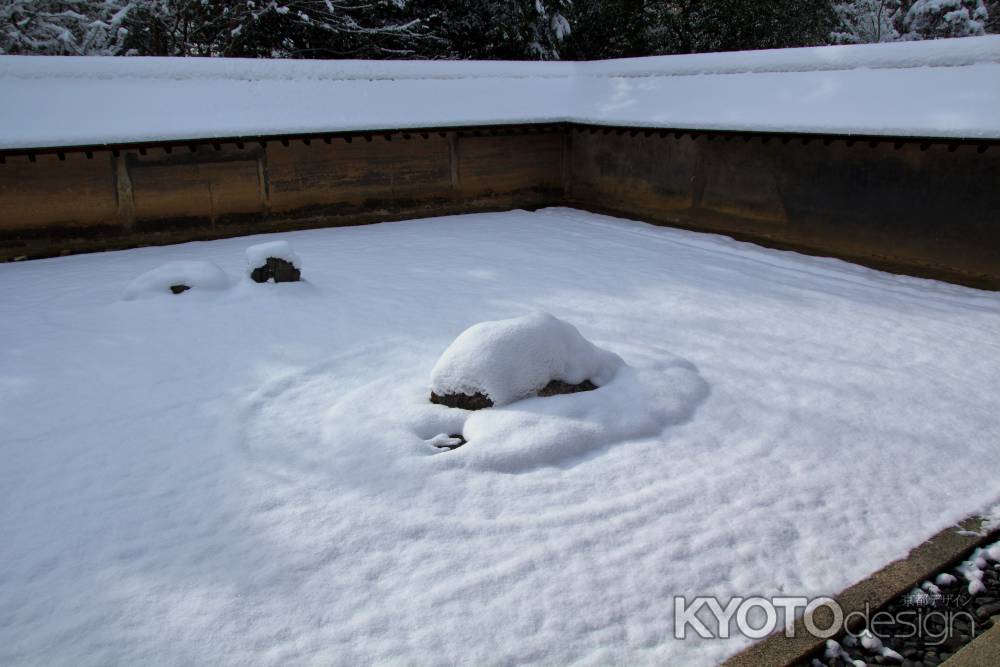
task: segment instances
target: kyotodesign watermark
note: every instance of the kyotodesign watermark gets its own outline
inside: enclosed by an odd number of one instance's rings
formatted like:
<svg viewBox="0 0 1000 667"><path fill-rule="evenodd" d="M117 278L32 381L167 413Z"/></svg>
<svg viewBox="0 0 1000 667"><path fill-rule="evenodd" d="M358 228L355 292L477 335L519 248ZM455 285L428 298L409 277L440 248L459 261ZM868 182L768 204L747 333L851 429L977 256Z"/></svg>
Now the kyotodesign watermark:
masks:
<svg viewBox="0 0 1000 667"><path fill-rule="evenodd" d="M902 640L919 637L927 645L938 645L957 633L956 622L961 621L962 632L970 634L976 623L976 617L964 609L927 604L917 604L892 611L873 611L867 603L863 609L846 612L836 600L828 597L809 598L804 596L750 597L735 597L725 600L708 596L690 598L674 597L674 637L680 639L693 637L726 639L736 635L758 640L780 631L788 638L803 633L822 639L829 639L844 633L854 637L868 635L880 638Z"/></svg>

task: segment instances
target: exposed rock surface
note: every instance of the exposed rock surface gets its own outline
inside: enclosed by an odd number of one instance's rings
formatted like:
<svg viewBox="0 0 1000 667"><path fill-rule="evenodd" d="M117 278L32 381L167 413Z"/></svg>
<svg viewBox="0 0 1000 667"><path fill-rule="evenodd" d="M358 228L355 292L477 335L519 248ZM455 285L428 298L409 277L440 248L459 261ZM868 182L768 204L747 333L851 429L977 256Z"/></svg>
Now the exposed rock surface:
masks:
<svg viewBox="0 0 1000 667"><path fill-rule="evenodd" d="M566 394L570 394L594 390L598 387L588 380L575 384L571 384L558 380L553 380L540 390L537 395L541 397L545 397Z"/></svg>
<svg viewBox="0 0 1000 667"><path fill-rule="evenodd" d="M291 263L280 258L268 257L265 264L252 269L250 275L252 280L259 283L264 283L271 279L276 283L285 282L292 282L299 281L301 277L301 272Z"/></svg>
<svg viewBox="0 0 1000 667"><path fill-rule="evenodd" d="M487 395L480 393L470 394L452 394L438 395L432 391L430 399L432 403L468 410L478 410L494 406L492 401ZM547 397L596 390L597 386L588 380L575 384L571 384L558 380L553 380L537 392L538 397Z"/></svg>
<svg viewBox="0 0 1000 667"><path fill-rule="evenodd" d="M287 241L278 240L250 246L246 250L248 273L252 280L259 283L263 283L273 279L275 283L300 281L302 264L298 256Z"/></svg>
<svg viewBox="0 0 1000 667"><path fill-rule="evenodd" d="M439 395L432 391L430 397L431 403L443 405L453 408L457 408L467 410L477 410L492 407L494 402L487 396L481 393L469 394L460 393Z"/></svg>

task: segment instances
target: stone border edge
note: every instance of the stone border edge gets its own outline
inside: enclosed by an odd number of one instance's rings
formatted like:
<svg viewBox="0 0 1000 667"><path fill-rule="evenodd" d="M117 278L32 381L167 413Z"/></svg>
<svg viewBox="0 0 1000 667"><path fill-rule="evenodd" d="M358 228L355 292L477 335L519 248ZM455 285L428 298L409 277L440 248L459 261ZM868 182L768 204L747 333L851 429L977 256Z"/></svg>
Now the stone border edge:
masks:
<svg viewBox="0 0 1000 667"><path fill-rule="evenodd" d="M864 611L866 603L873 610L880 608L933 575L959 561L972 549L1000 538L1000 526L990 526L991 520L976 513L956 525L946 528L913 549L905 556L889 564L833 597L840 605L845 615L853 611ZM721 667L786 667L806 658L824 644L825 640L811 636L806 630L803 619L796 621L794 637L785 637L782 630L752 645L721 663Z"/></svg>

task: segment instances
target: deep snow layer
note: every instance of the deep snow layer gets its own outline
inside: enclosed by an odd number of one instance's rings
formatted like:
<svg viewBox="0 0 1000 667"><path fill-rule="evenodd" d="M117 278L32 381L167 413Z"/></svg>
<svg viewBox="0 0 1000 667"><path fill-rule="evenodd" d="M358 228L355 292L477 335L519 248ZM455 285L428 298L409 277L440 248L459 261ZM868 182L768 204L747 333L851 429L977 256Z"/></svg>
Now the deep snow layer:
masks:
<svg viewBox="0 0 1000 667"><path fill-rule="evenodd" d="M582 62L471 62L279 61L224 59L0 56L0 149L334 131L561 121L676 128L947 137L1000 138L1000 35L924 42L823 47Z"/></svg>
<svg viewBox="0 0 1000 667"><path fill-rule="evenodd" d="M745 646L745 641L673 641L673 595L804 595L841 590L956 520L995 500L1000 432L1000 295L710 237L554 208L310 231L0 265L0 461L0 664L354 664L374 662L710 665ZM440 353L469 325L537 310L552 312L630 364L687 379L632 401L677 410L667 424L630 433L610 402L596 424L544 401L593 400L605 390L513 403L485 429L468 419L469 445L445 453L428 444L451 410L426 403L429 373ZM256 285L243 278L227 289L125 301L121 291L135 276L172 260L214 261L235 279L243 273L247 245L277 238L289 239L308 268L306 282ZM515 450L534 417L545 454ZM552 410L577 437L567 443L548 430ZM571 403L585 415L602 405Z"/></svg>

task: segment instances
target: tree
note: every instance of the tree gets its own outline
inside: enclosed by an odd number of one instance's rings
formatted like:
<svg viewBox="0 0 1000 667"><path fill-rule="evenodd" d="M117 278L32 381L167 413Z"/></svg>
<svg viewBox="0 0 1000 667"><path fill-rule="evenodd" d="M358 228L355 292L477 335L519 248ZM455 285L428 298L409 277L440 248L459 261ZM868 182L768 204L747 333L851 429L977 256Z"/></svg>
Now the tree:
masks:
<svg viewBox="0 0 1000 667"><path fill-rule="evenodd" d="M797 0L770 0L764 3L753 0L673 0L664 2L651 3L651 48L656 53L686 53L779 48L825 44L838 19L830 0L814 0L808 3Z"/></svg>
<svg viewBox="0 0 1000 667"><path fill-rule="evenodd" d="M901 20L903 39L914 40L983 35L989 22L989 12L984 0L916 0L908 8Z"/></svg>
<svg viewBox="0 0 1000 667"><path fill-rule="evenodd" d="M463 58L533 60L538 59L587 59L802 46L830 43L857 43L973 35L1000 31L1000 0L677 0L0 0L0 53L323 58Z"/></svg>
<svg viewBox="0 0 1000 667"><path fill-rule="evenodd" d="M216 51L218 34L223 30L218 20L218 12L212 4L194 0L146 0L131 10L125 22L127 32L124 42L125 53L132 55L155 56L177 56L222 55Z"/></svg>
<svg viewBox="0 0 1000 667"><path fill-rule="evenodd" d="M121 52L128 31L122 26L135 3L111 0L102 1L2 0L0 4L0 54L86 55L113 55Z"/></svg>
<svg viewBox="0 0 1000 667"><path fill-rule="evenodd" d="M575 0L568 16L573 29L564 47L564 55L568 58L578 60L643 56L650 54L649 35L649 19L651 14L646 7L647 3L643 0Z"/></svg>
<svg viewBox="0 0 1000 667"><path fill-rule="evenodd" d="M323 0L226 0L208 3L201 0L148 0L130 15L128 46L131 52L143 55L216 55L240 57L361 58L415 57L435 39L421 19L408 16L403 5L393 0L370 0L366 2Z"/></svg>
<svg viewBox="0 0 1000 667"><path fill-rule="evenodd" d="M831 36L833 43L874 43L895 41L901 38L897 27L902 15L900 0L853 0L837 4L835 8L841 24Z"/></svg>
<svg viewBox="0 0 1000 667"><path fill-rule="evenodd" d="M414 0L406 6L413 14L425 18L442 42L429 55L437 57L485 59L541 59L545 60L560 59L564 40L570 35L570 25L566 15L572 3L568 0Z"/></svg>

